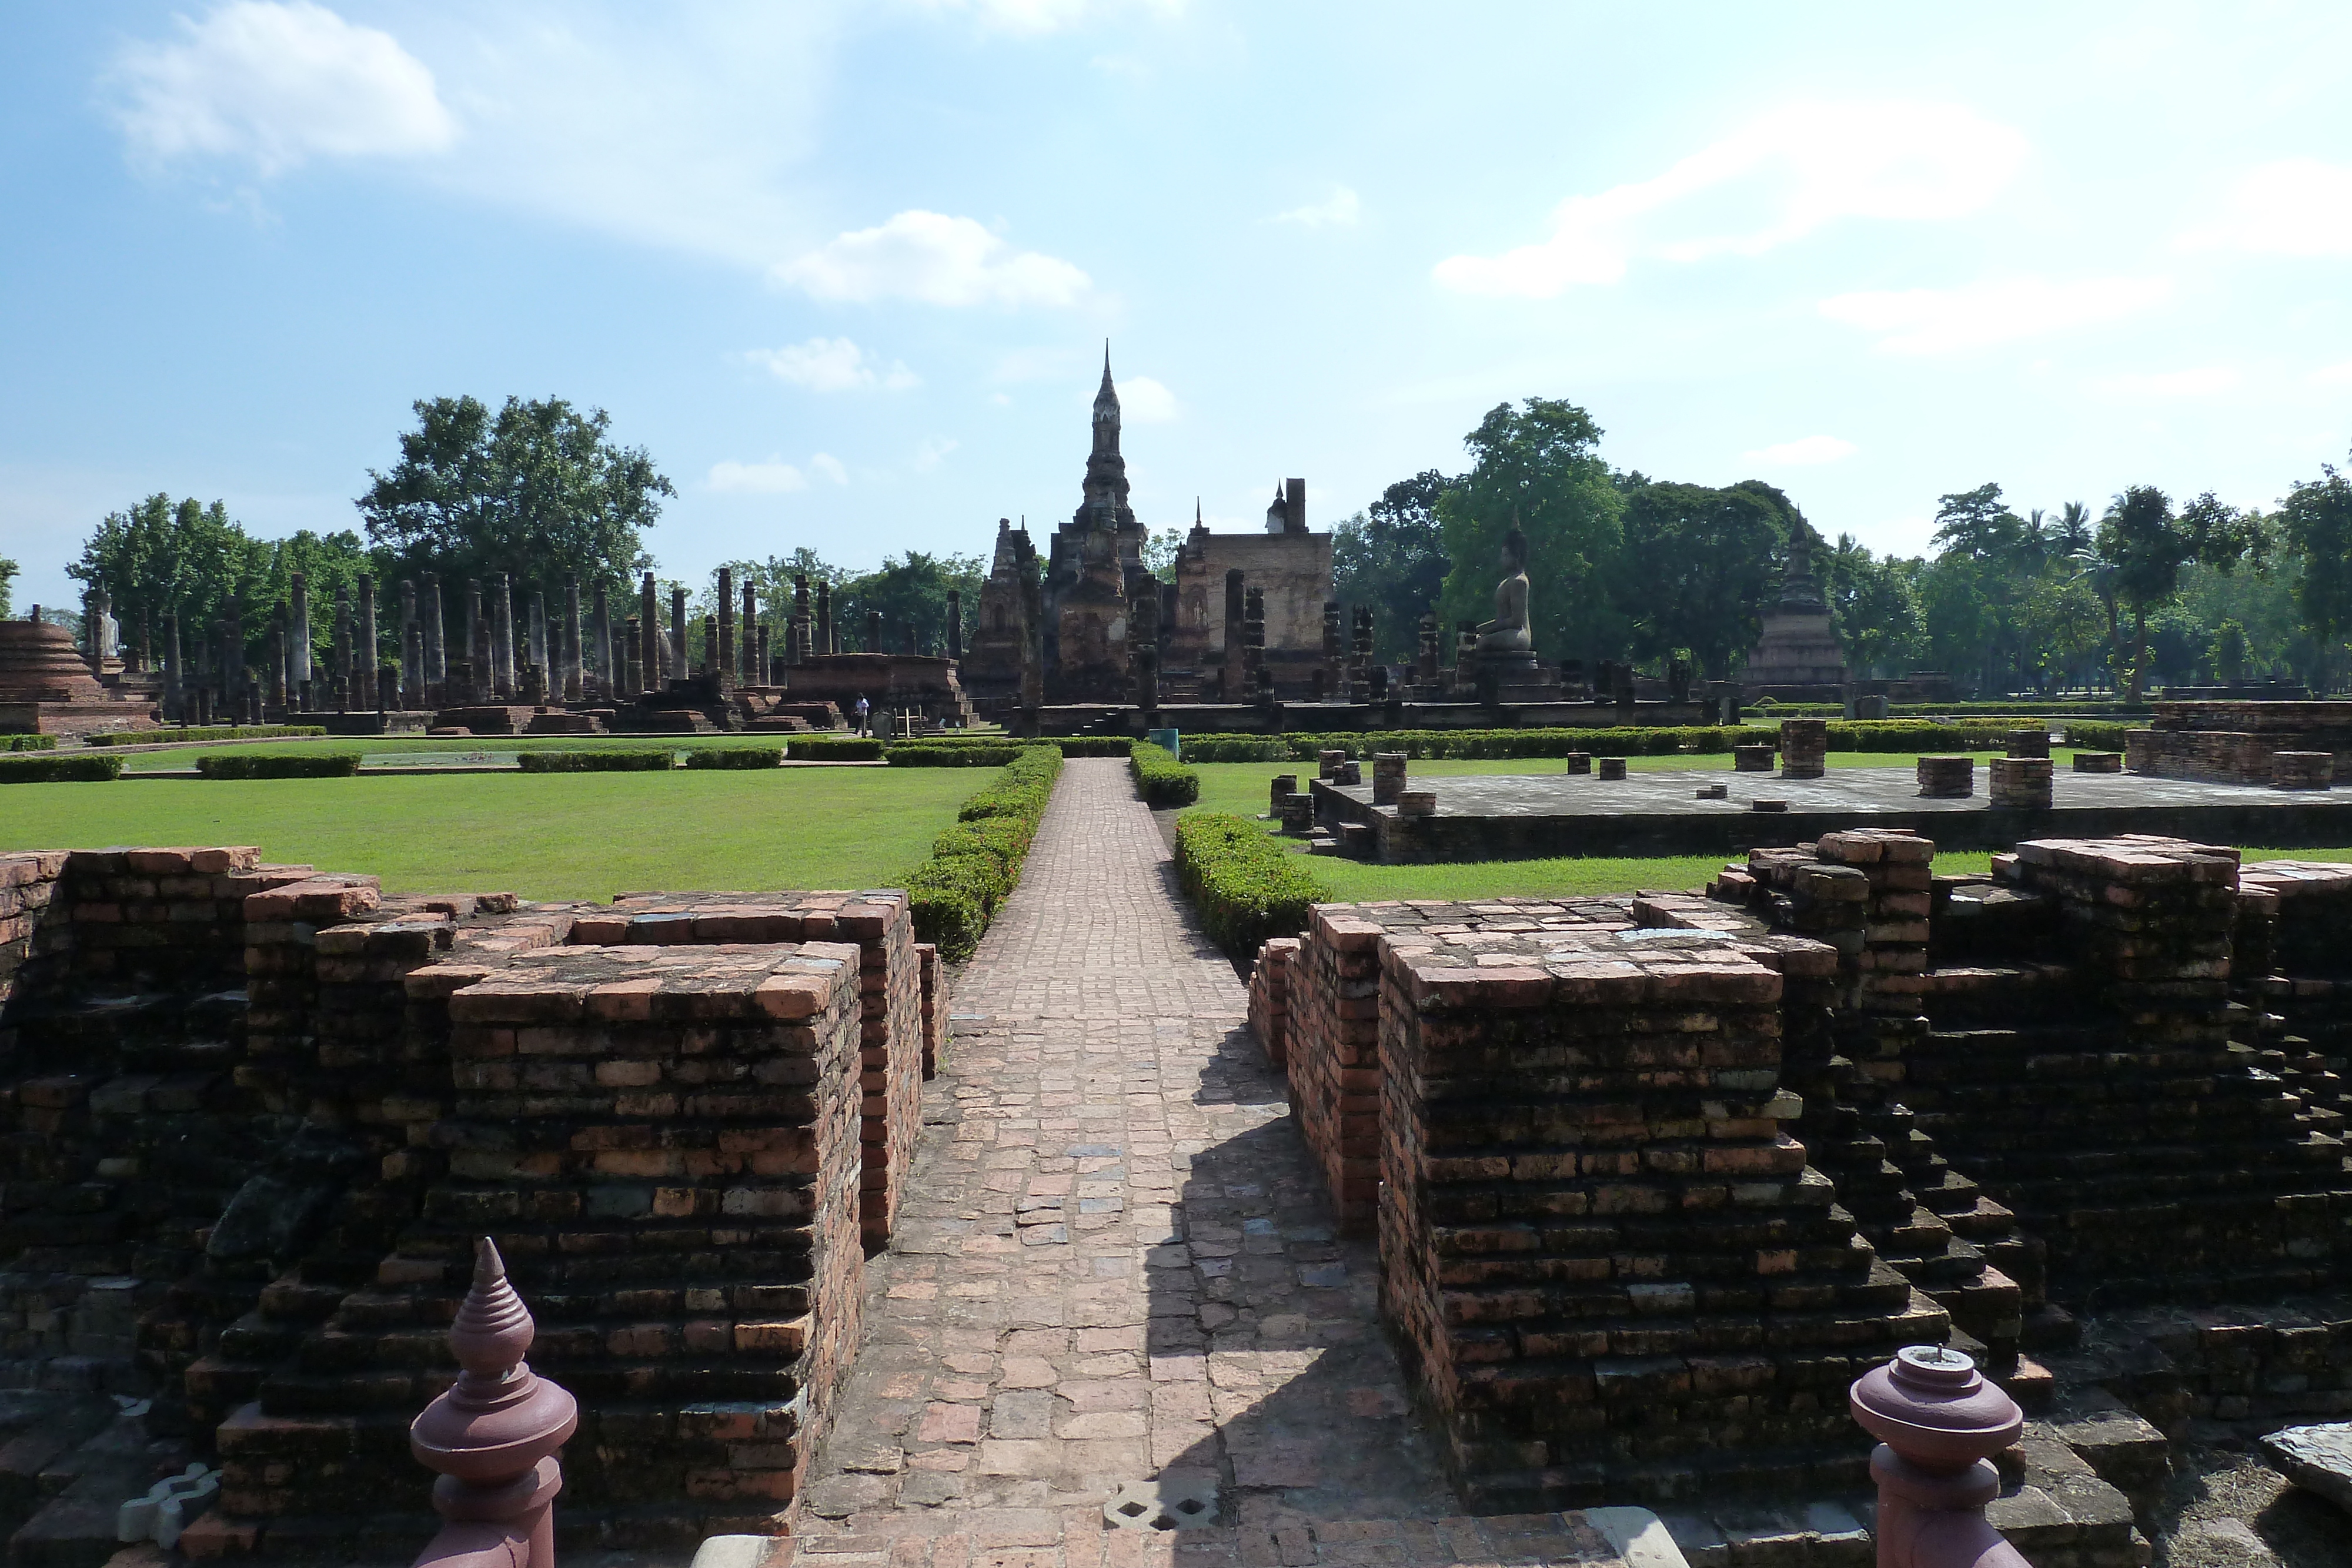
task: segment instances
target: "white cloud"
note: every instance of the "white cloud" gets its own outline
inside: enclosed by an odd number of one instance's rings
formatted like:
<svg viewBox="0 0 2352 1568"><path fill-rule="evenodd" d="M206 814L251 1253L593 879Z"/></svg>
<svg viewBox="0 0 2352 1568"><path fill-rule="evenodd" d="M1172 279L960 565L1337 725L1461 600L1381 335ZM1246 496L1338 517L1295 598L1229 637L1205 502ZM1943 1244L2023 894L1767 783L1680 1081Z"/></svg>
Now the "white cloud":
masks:
<svg viewBox="0 0 2352 1568"><path fill-rule="evenodd" d="M1636 257L1690 262L1722 254L1751 256L1795 240L1843 217L1942 222L1979 212L2009 183L2028 154L2023 135L1957 106L1898 103L1798 104L1778 110L1677 162L1660 175L1590 196L1571 196L1555 210L1550 238L1493 256L1458 255L1440 262L1433 271L1437 283L1465 293L1548 298L1576 284L1614 284Z"/></svg>
<svg viewBox="0 0 2352 1568"><path fill-rule="evenodd" d="M2239 371L2230 367L2216 366L2166 372L2118 375L2100 379L2093 383L2097 390L2113 395L2152 398L2195 398L2214 396L2236 389L2243 379Z"/></svg>
<svg viewBox="0 0 2352 1568"><path fill-rule="evenodd" d="M1309 228L1354 225L1360 216L1360 202L1356 192L1345 185L1335 185L1330 195L1321 202L1307 204L1276 214L1273 221L1294 224Z"/></svg>
<svg viewBox="0 0 2352 1568"><path fill-rule="evenodd" d="M2305 379L2308 383L2316 386L2333 386L2352 385L2352 360L2339 363L2317 369L2308 373Z"/></svg>
<svg viewBox="0 0 2352 1568"><path fill-rule="evenodd" d="M707 488L720 493L774 495L806 489L808 480L799 469L772 455L766 462L750 464L728 459L712 465L707 479Z"/></svg>
<svg viewBox="0 0 2352 1568"><path fill-rule="evenodd" d="M1834 462L1852 455L1859 449L1854 444L1831 435L1814 435L1748 452L1744 455L1747 460L1781 465L1815 465Z"/></svg>
<svg viewBox="0 0 2352 1568"><path fill-rule="evenodd" d="M819 452L812 457L810 464L811 470L838 486L849 484L849 476L844 465L830 455Z"/></svg>
<svg viewBox="0 0 2352 1568"><path fill-rule="evenodd" d="M1819 312L1829 319L1880 334L1879 349L1911 355L1949 353L2119 319L2152 308L2169 297L2170 279L2113 277L2057 282L2032 277L1980 281L1953 288L1848 293L1821 302Z"/></svg>
<svg viewBox="0 0 2352 1568"><path fill-rule="evenodd" d="M117 111L133 157L154 164L210 156L247 162L263 177L287 172L313 157L418 156L444 152L458 140L458 121L440 99L433 73L388 33L349 23L310 0L234 0L197 21L177 18L178 37L170 41L127 43L115 59L112 78L122 98Z"/></svg>
<svg viewBox="0 0 2352 1568"><path fill-rule="evenodd" d="M896 391L919 386L919 379L901 362L894 361L886 368L848 338L817 338L780 349L751 351L748 357L783 381L821 392L875 388Z"/></svg>
<svg viewBox="0 0 2352 1568"><path fill-rule="evenodd" d="M937 14L970 15L989 30L1032 36L1046 34L1076 26L1091 16L1115 7L1102 0L916 0L920 8ZM1137 7L1173 17L1183 10L1182 0L1145 0Z"/></svg>
<svg viewBox="0 0 2352 1568"><path fill-rule="evenodd" d="M877 227L844 233L824 246L774 269L776 277L820 299L861 302L897 298L950 307L976 305L1068 305L1079 301L1092 287L1087 275L1072 264L1040 253L1017 251L974 219L911 209L898 214Z"/></svg>
<svg viewBox="0 0 2352 1568"><path fill-rule="evenodd" d="M1119 379L1116 383L1121 408L1122 421L1141 423L1166 423L1178 417L1180 408L1174 394L1162 383L1150 377L1136 376Z"/></svg>
<svg viewBox="0 0 2352 1568"><path fill-rule="evenodd" d="M960 444L952 438L925 438L919 447L913 463L917 472L927 473L934 469L958 448Z"/></svg>
<svg viewBox="0 0 2352 1568"><path fill-rule="evenodd" d="M2259 166L2242 176L2226 197L2221 213L2209 225L2182 234L2179 244L2188 249L2221 249L2305 257L2352 256L2352 169L2311 159L2293 159Z"/></svg>

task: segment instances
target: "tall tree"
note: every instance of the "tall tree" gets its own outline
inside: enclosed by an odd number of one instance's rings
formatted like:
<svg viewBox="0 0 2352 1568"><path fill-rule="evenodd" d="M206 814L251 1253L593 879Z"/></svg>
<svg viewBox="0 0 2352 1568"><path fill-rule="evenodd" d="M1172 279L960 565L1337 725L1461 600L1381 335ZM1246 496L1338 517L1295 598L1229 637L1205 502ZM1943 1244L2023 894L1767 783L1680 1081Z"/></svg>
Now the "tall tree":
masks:
<svg viewBox="0 0 2352 1568"><path fill-rule="evenodd" d="M1946 553L1957 552L1977 562L2008 563L2017 559L2024 543L2027 523L2005 504L2000 485L1990 483L1969 491L1940 496L1935 519L1937 526L1933 541Z"/></svg>
<svg viewBox="0 0 2352 1568"><path fill-rule="evenodd" d="M1442 623L1490 619L1502 542L1516 520L1528 541L1532 630L1537 651L1552 659L1612 657L1625 646L1628 629L1607 595L1604 567L1620 544L1622 503L1596 449L1601 432L1586 411L1564 400L1529 398L1518 407L1500 403L1465 439L1473 468L1436 501L1449 569L1441 604Z"/></svg>
<svg viewBox="0 0 2352 1568"><path fill-rule="evenodd" d="M1343 603L1369 605L1373 610L1375 655L1385 660L1410 662L1417 653L1420 618L1436 607L1449 567L1437 506L1441 497L1461 482L1433 469L1391 485L1363 513L1334 528L1334 593Z"/></svg>
<svg viewBox="0 0 2352 1568"><path fill-rule="evenodd" d="M160 630L163 617L176 613L182 620L184 645L220 617L232 596L240 602L240 636L251 655L265 633L272 601L268 592L270 547L247 534L218 499L207 506L190 497L174 503L167 494L158 493L100 520L85 541L80 556L66 570L87 590L103 587L114 602L114 614L132 636L142 617Z"/></svg>
<svg viewBox="0 0 2352 1568"><path fill-rule="evenodd" d="M987 569L978 557L930 554L910 550L898 557L886 557L878 569L835 586L835 608L843 647L868 652L904 653L911 632L917 650L944 652L947 640L946 595L950 589L960 592L963 635L969 638L977 623L979 591ZM867 612L881 612L884 647L866 647Z"/></svg>
<svg viewBox="0 0 2352 1568"><path fill-rule="evenodd" d="M9 619L14 613L10 585L21 570L17 562L11 558L0 557L0 619Z"/></svg>
<svg viewBox="0 0 2352 1568"><path fill-rule="evenodd" d="M510 396L495 414L479 400L467 396L417 401L417 428L400 436L401 458L388 472L370 471L371 487L356 500L370 541L394 559L403 575L437 570L443 576L445 612L462 598L462 581L502 571L552 592L575 573L589 594L599 581L616 595L631 590L635 573L651 566L641 535L656 522L662 499L676 493L643 447L624 447L608 439L610 418L601 408L583 414L562 398L526 402Z"/></svg>
<svg viewBox="0 0 2352 1568"><path fill-rule="evenodd" d="M1853 670L1859 675L1892 673L1892 666L1906 663L1920 632L1919 612L1908 576L1894 557L1880 560L1849 534L1841 534L1821 567L1834 626Z"/></svg>
<svg viewBox="0 0 2352 1568"><path fill-rule="evenodd" d="M2331 465L2323 465L2321 478L2296 484L2283 503L2277 518L2282 538L2301 558L2301 575L2293 595L2305 630L2315 643L2315 685L2323 694L2333 689L2330 658L2352 624L2352 480Z"/></svg>
<svg viewBox="0 0 2352 1568"><path fill-rule="evenodd" d="M1753 645L1759 627L1759 610L1773 586L1772 559L1791 531L1805 526L1779 491L1757 482L1721 489L1657 481L1623 496L1622 540L1612 578L1619 612L1633 629L1633 651L1643 660L1689 650L1707 678L1727 678L1734 659Z"/></svg>
<svg viewBox="0 0 2352 1568"><path fill-rule="evenodd" d="M2175 516L2169 497L2154 486L2132 486L2116 496L2099 528L2099 554L2112 566L2112 593L2134 617L2134 641L2128 696L2133 703L2140 700L2147 669L2147 626L2151 613L2171 601L2179 591L2183 566L2197 560L2226 573L2241 559L2262 553L2262 523L2220 502L2210 491L2198 497Z"/></svg>
<svg viewBox="0 0 2352 1568"><path fill-rule="evenodd" d="M2078 500L2063 503L2056 518L2049 526L2048 536L2051 553L2060 556L2080 555L2094 549L2095 530L2088 507Z"/></svg>

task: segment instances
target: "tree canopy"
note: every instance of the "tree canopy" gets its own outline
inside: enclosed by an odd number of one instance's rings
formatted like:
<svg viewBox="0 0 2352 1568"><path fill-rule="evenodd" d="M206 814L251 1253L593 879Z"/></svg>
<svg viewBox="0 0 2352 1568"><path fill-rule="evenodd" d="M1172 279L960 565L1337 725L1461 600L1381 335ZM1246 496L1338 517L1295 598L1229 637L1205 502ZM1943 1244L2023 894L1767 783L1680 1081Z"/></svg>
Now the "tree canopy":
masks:
<svg viewBox="0 0 2352 1568"><path fill-rule="evenodd" d="M387 472L370 471L371 486L356 502L371 542L389 557L398 575L442 574L445 607L462 598L462 580L502 572L551 591L575 574L588 595L599 582L616 594L629 591L635 574L652 567L641 536L657 521L662 499L676 493L643 447L620 446L609 439L610 417L600 408L583 414L563 399L507 400L495 414L478 399L464 395L415 402L418 428L400 435L401 459Z"/></svg>
<svg viewBox="0 0 2352 1568"><path fill-rule="evenodd" d="M2278 522L2281 538L2301 557L2302 570L2292 594L2305 628L2316 643L2324 683L2329 651L2352 629L2352 481L2332 465L2323 465L2321 478L2296 484L2281 505Z"/></svg>
<svg viewBox="0 0 2352 1568"><path fill-rule="evenodd" d="M0 619L11 618L14 613L10 585L21 570L17 562L11 558L0 557Z"/></svg>
<svg viewBox="0 0 2352 1568"><path fill-rule="evenodd" d="M1623 644L1627 627L1608 595L1604 567L1620 545L1622 503L1596 449L1602 432L1586 411L1564 400L1529 398L1517 407L1500 403L1465 440L1474 466L1436 501L1448 570L1441 601L1440 622L1444 627L1491 618L1502 543L1515 523L1528 538L1531 629L1536 647L1553 657L1583 659L1612 653Z"/></svg>
<svg viewBox="0 0 2352 1568"><path fill-rule="evenodd" d="M1804 523L1784 495L1755 481L1720 489L1679 483L1652 482L1623 496L1622 538L1613 586L1621 612L1633 629L1632 645L1638 659L1666 658L1688 649L1707 678L1726 678L1759 633L1760 607L1773 589L1773 556Z"/></svg>
<svg viewBox="0 0 2352 1568"><path fill-rule="evenodd" d="M1408 663L1418 656L1419 621L1439 601L1450 566L1437 508L1439 499L1462 482L1432 469L1389 486L1379 501L1333 528L1334 593L1343 603L1369 605L1373 611L1376 657Z"/></svg>

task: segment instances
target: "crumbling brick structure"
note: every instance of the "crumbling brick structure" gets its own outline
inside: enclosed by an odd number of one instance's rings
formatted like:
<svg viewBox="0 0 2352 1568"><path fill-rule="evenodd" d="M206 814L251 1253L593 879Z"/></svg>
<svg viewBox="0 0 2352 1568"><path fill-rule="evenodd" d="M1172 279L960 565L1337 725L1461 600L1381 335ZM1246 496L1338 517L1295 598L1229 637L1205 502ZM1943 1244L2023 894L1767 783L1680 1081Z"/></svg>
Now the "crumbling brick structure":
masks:
<svg viewBox="0 0 2352 1568"><path fill-rule="evenodd" d="M1289 1034L1289 970L1298 957L1300 944L1297 938L1284 937L1268 940L1261 948L1252 969L1248 988L1248 1013L1250 1024L1266 1056L1269 1065L1279 1071L1285 1069Z"/></svg>

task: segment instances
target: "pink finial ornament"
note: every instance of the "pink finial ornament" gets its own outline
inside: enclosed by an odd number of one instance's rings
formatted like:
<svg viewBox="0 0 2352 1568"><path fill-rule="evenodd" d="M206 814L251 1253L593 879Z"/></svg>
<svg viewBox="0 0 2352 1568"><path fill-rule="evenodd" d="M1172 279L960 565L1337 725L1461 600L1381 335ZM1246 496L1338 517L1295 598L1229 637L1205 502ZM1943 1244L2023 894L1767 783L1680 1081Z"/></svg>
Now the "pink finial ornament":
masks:
<svg viewBox="0 0 2352 1568"><path fill-rule="evenodd" d="M2000 1479L1989 1458L2017 1442L2024 1415L2005 1392L1981 1376L1970 1357L1946 1346L1904 1347L1890 1363L1858 1378L1849 1391L1850 1410L1857 1423L1880 1441L1870 1464L1879 1488L1877 1568L2025 1568L2026 1561L1984 1517L1984 1506L1999 1495Z"/></svg>
<svg viewBox="0 0 2352 1568"><path fill-rule="evenodd" d="M533 1319L507 1278L502 1260L489 1237L478 1238L473 1281L449 1332L449 1343L464 1372L449 1390L435 1399L411 1426L412 1454L438 1475L431 1500L447 1523L416 1561L416 1568L553 1568L551 1505L562 1484L556 1452L577 1428L577 1404L565 1389L533 1374L522 1358L535 1337Z"/></svg>

